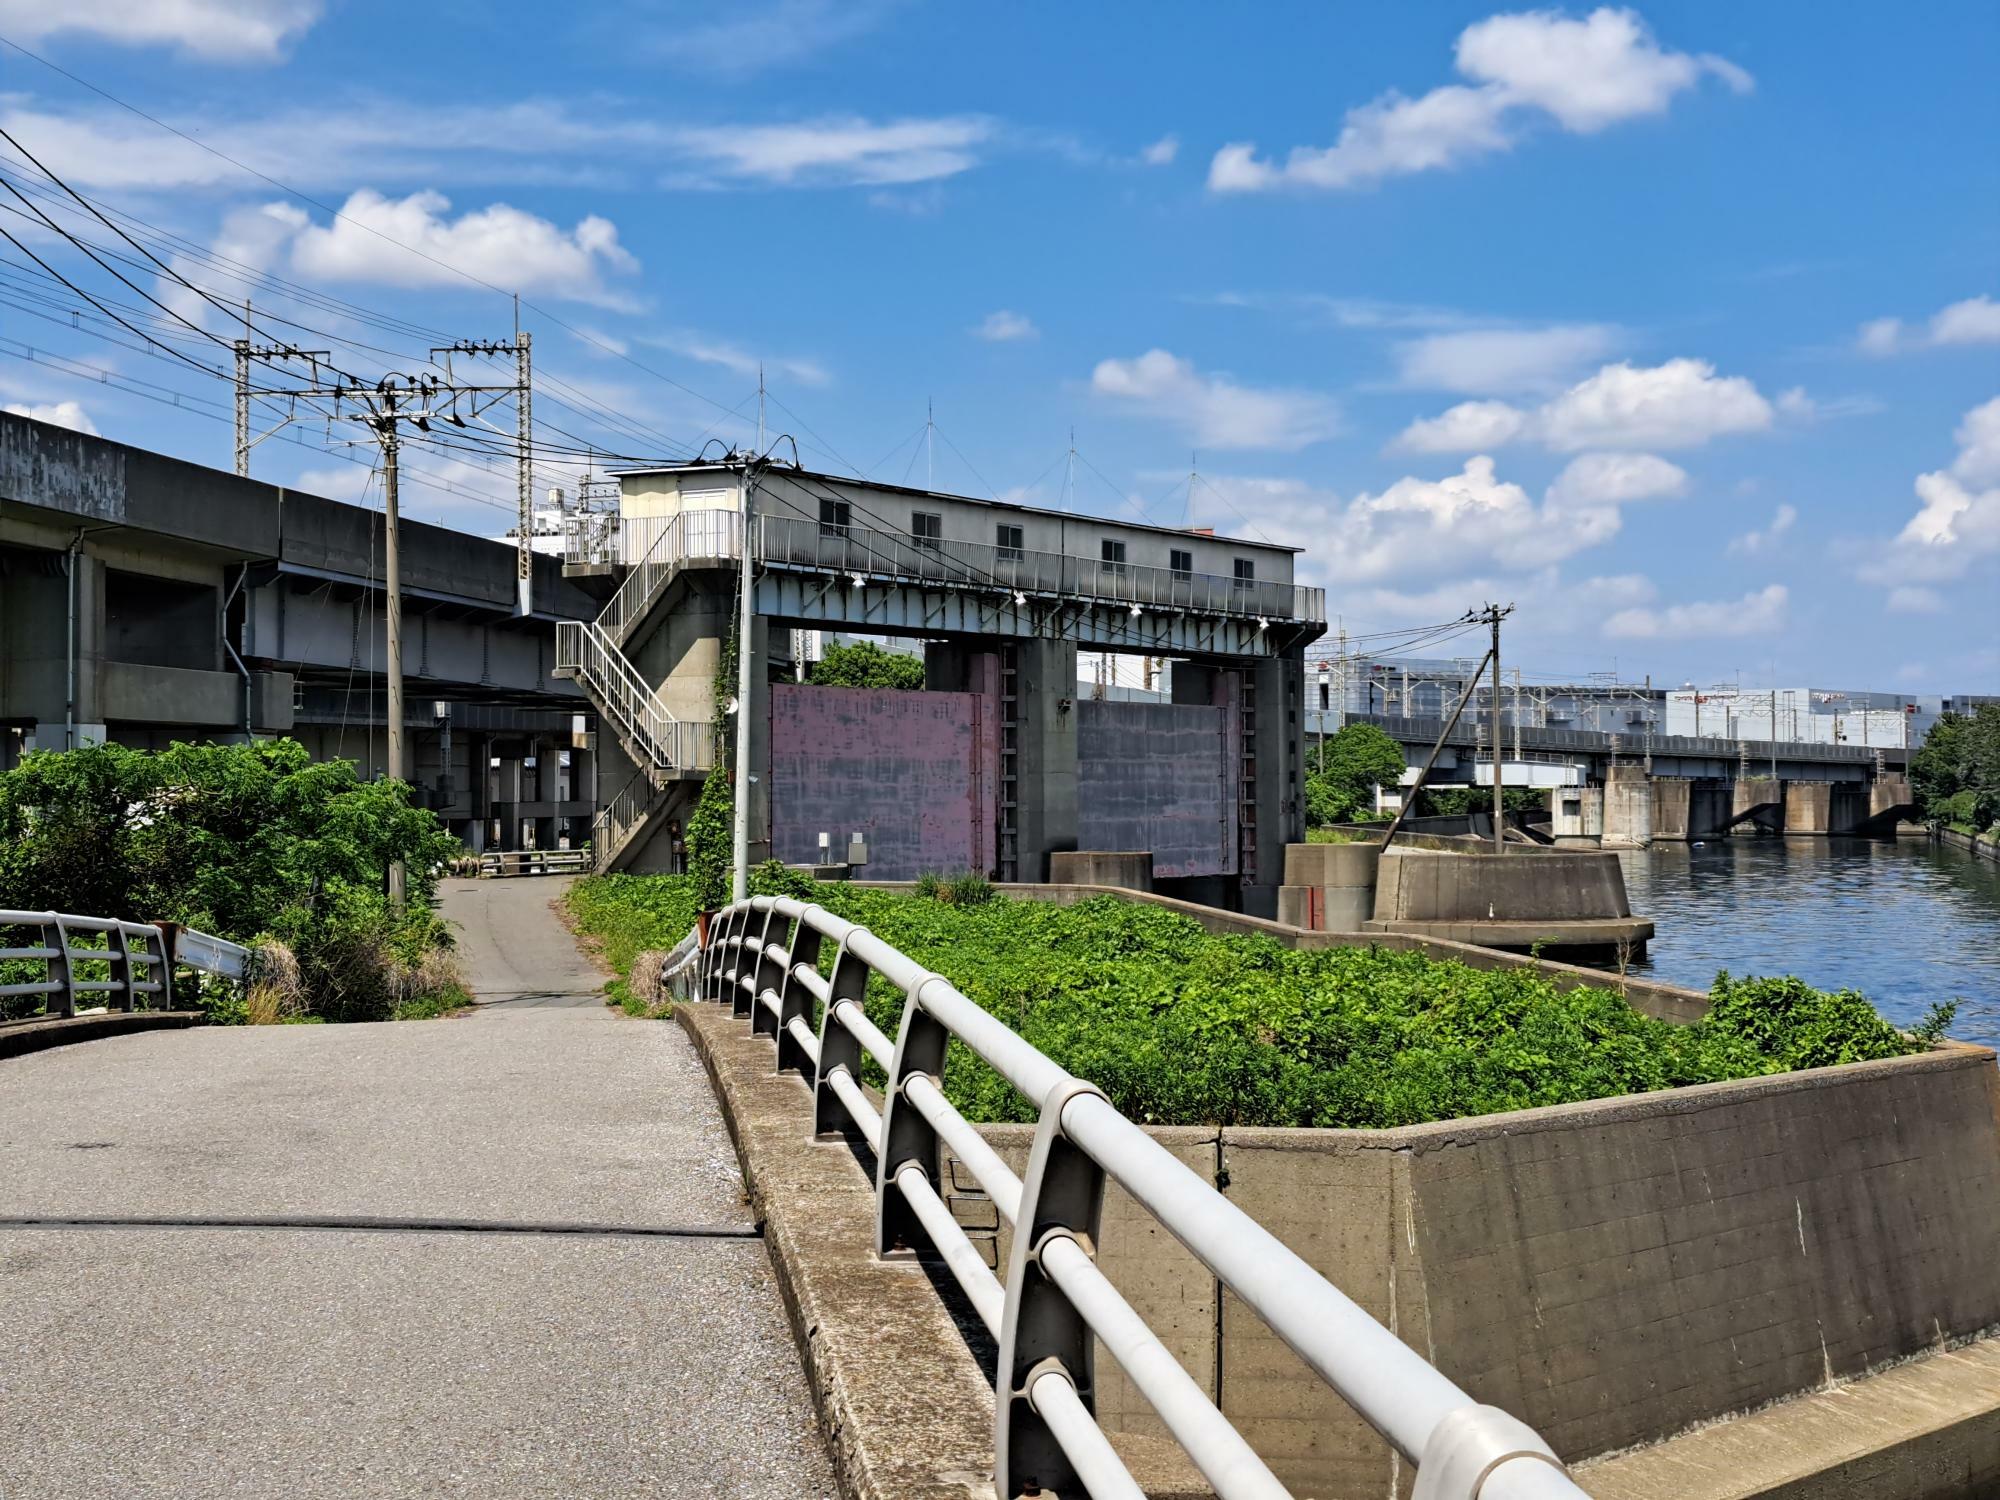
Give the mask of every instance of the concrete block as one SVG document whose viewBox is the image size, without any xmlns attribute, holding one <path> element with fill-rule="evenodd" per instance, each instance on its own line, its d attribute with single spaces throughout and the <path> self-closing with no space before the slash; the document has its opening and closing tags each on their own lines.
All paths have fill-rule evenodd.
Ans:
<svg viewBox="0 0 2000 1500">
<path fill-rule="evenodd" d="M 1284 860 L 1284 882 L 1288 885 L 1331 887 L 1373 886 L 1382 849 L 1379 842 L 1334 844 L 1291 844 L 1286 846 Z"/>
<path fill-rule="evenodd" d="M 1145 892 L 1152 891 L 1154 878 L 1153 857 L 1151 851 L 1119 851 L 1080 850 L 1055 852 L 1049 855 L 1051 883 L 1107 886 Z"/>
</svg>

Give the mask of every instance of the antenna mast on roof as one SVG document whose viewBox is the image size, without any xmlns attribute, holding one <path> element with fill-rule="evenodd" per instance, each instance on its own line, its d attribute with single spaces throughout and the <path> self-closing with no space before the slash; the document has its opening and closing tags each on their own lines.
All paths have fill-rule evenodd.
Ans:
<svg viewBox="0 0 2000 1500">
<path fill-rule="evenodd" d="M 756 450 L 760 456 L 764 453 L 766 446 L 766 418 L 765 399 L 766 391 L 764 367 L 760 359 L 758 366 L 758 416 Z"/>
<path fill-rule="evenodd" d="M 1186 511 L 1186 525 L 1189 530 L 1194 529 L 1195 514 L 1193 497 L 1198 476 L 1197 471 L 1197 455 L 1191 451 Z"/>
<path fill-rule="evenodd" d="M 1074 474 L 1077 455 L 1074 440 L 1074 428 L 1072 424 L 1070 434 L 1063 493 L 1059 509 L 1066 511 L 1074 490 Z"/>
<path fill-rule="evenodd" d="M 926 490 L 934 490 L 933 467 L 933 445 L 934 419 L 932 399 L 927 396 L 927 416 L 925 432 L 926 470 Z"/>
</svg>

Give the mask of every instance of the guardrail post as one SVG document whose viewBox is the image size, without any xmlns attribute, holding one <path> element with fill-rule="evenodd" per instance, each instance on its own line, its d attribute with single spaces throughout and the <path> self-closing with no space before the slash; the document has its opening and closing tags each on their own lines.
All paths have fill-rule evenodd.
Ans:
<svg viewBox="0 0 2000 1500">
<path fill-rule="evenodd" d="M 863 1003 L 869 972 L 865 963 L 850 951 L 851 933 L 836 953 L 829 982 L 829 997 L 822 1019 L 819 1036 L 820 1058 L 814 1081 L 814 1129 L 816 1138 L 844 1133 L 849 1121 L 844 1107 L 828 1085 L 828 1078 L 843 1067 L 858 1084 L 861 1080 L 863 1051 L 859 1039 L 836 1019 L 835 1012 L 844 1000 Z"/>
<path fill-rule="evenodd" d="M 1060 1115 L 1068 1100 L 1081 1094 L 1104 1095 L 1093 1085 L 1069 1078 L 1055 1087 L 1044 1100 L 1025 1177 L 1008 1270 L 996 1383 L 995 1424 L 996 1493 L 1003 1500 L 1052 1489 L 1064 1495 L 1085 1493 L 1083 1483 L 1048 1425 L 1034 1409 L 1029 1393 L 1038 1376 L 1057 1368 L 1070 1378 L 1086 1408 L 1094 1413 L 1093 1342 L 1088 1325 L 1039 1263 L 1043 1248 L 1052 1238 L 1072 1238 L 1094 1259 L 1106 1179 L 1102 1168 L 1064 1136 Z"/>
<path fill-rule="evenodd" d="M 69 944 L 68 928 L 59 914 L 49 913 L 45 930 L 44 946 L 52 946 L 58 950 L 59 957 L 50 966 L 49 977 L 56 980 L 59 986 L 56 993 L 60 998 L 60 1014 L 67 1019 L 76 1015 L 75 982 L 75 967 Z M 54 940 L 52 944 L 47 941 L 48 931 L 53 931 Z"/>
<path fill-rule="evenodd" d="M 903 1194 L 895 1185 L 897 1175 L 904 1166 L 915 1163 L 943 1197 L 941 1145 L 935 1129 L 905 1098 L 902 1087 L 912 1075 L 925 1075 L 940 1086 L 949 1034 L 944 1026 L 921 1007 L 922 990 L 931 983 L 949 983 L 931 973 L 910 992 L 902 1012 L 895 1054 L 883 1103 L 882 1149 L 877 1156 L 875 1252 L 881 1256 L 899 1249 L 919 1250 L 931 1242 Z"/>
<path fill-rule="evenodd" d="M 119 988 L 114 992 L 116 999 L 107 999 L 107 1004 L 129 1013 L 135 1009 L 135 997 L 132 987 L 134 972 L 126 924 L 118 919 L 107 933 L 108 979 Z"/>
<path fill-rule="evenodd" d="M 718 1002 L 723 998 L 728 968 L 728 956 L 733 950 L 731 941 L 739 928 L 740 914 L 732 905 L 721 910 L 711 922 L 711 943 L 705 959 L 703 975 L 703 998 L 710 1002 Z"/>
<path fill-rule="evenodd" d="M 789 959 L 772 958 L 764 950 L 773 941 L 781 941 L 787 934 L 792 920 L 779 911 L 774 901 L 767 915 L 761 938 L 751 997 L 752 1034 L 775 1033 L 779 1028 L 778 1020 L 761 1001 L 766 990 L 781 991 L 789 970 Z"/>
<path fill-rule="evenodd" d="M 777 1023 L 777 1071 L 807 1071 L 812 1062 L 791 1032 L 789 1023 L 796 1017 L 810 1022 L 811 993 L 796 975 L 800 966 L 817 971 L 823 934 L 813 925 L 812 916 L 819 908 L 808 905 L 798 919 L 786 969 L 780 988 L 780 1008 Z"/>
<path fill-rule="evenodd" d="M 160 1009 L 170 1011 L 174 1008 L 173 985 L 173 964 L 170 938 L 167 928 L 162 924 L 152 924 L 151 946 L 157 959 L 149 971 L 158 978 L 159 988 L 157 995 Z"/>
<path fill-rule="evenodd" d="M 746 911 L 736 969 L 737 979 L 731 992 L 732 1014 L 738 1018 L 753 1016 L 757 1008 L 755 990 L 746 991 L 741 981 L 746 976 L 752 977 L 754 983 L 763 966 L 763 949 L 772 916 L 770 911 L 758 911 L 750 905 Z"/>
</svg>

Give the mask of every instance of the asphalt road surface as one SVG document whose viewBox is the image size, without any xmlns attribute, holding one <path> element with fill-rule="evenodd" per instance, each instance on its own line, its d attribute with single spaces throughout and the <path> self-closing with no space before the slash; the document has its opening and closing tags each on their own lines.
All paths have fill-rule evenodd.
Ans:
<svg viewBox="0 0 2000 1500">
<path fill-rule="evenodd" d="M 775 1284 L 708 1081 L 677 1026 L 624 1019 L 601 1005 L 601 980 L 550 911 L 558 879 L 451 882 L 445 898 L 479 1008 L 463 1018 L 377 1025 L 220 1028 L 133 1034 L 0 1061 L 0 1495 L 60 1500 L 106 1497 L 548 1497 L 831 1497 L 835 1490 Z"/>
</svg>

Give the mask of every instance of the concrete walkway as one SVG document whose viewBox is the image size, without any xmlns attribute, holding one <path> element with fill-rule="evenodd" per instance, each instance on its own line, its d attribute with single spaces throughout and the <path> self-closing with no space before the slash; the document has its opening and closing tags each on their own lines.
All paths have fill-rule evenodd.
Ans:
<svg viewBox="0 0 2000 1500">
<path fill-rule="evenodd" d="M 47 1497 L 473 1497 L 830 1496 L 835 1492 L 795 1350 L 709 1083 L 678 1027 L 626 1020 L 600 1005 L 601 981 L 548 910 L 558 881 L 455 882 L 446 897 L 481 1010 L 462 1019 L 380 1025 L 204 1029 L 117 1037 L 0 1063 L 0 1493 Z"/>
</svg>

